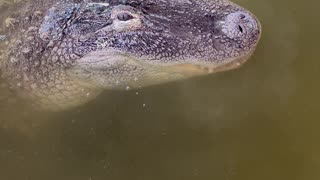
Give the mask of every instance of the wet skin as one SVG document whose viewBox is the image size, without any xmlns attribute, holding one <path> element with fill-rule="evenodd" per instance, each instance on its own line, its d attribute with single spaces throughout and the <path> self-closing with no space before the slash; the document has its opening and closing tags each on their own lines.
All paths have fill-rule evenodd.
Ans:
<svg viewBox="0 0 320 180">
<path fill-rule="evenodd" d="M 36 0 L 29 2 L 22 2 L 17 5 L 20 9 L 11 15 L 11 23 L 6 30 L 6 44 L 5 49 L 1 55 L 1 66 L 2 76 L 18 94 L 29 99 L 39 107 L 52 110 L 62 110 L 83 104 L 93 99 L 102 91 L 106 89 L 123 89 L 127 86 L 134 88 L 169 82 L 236 68 L 243 64 L 254 52 L 261 35 L 261 27 L 259 22 L 253 14 L 241 7 L 226 0 L 129 0 L 89 1 Z"/>
</svg>

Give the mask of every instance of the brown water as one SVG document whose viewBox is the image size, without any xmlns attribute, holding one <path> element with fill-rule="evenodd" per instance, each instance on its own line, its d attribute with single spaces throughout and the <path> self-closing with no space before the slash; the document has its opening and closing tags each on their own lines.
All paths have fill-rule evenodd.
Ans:
<svg viewBox="0 0 320 180">
<path fill-rule="evenodd" d="M 62 113 L 36 113 L 26 108 L 27 102 L 22 102 L 9 92 L 1 84 L 0 99 L 0 180 L 100 180 L 104 179 L 121 180 L 179 180 L 191 179 L 205 180 L 320 180 L 320 114 L 320 84 L 318 80 L 320 74 L 319 47 L 320 17 L 319 13 L 320 1 L 280 0 L 237 0 L 238 3 L 249 9 L 258 16 L 263 26 L 263 35 L 259 46 L 253 58 L 242 68 L 232 71 L 170 84 L 145 88 L 138 91 L 114 92 L 105 93 L 95 101 L 75 110 Z"/>
</svg>

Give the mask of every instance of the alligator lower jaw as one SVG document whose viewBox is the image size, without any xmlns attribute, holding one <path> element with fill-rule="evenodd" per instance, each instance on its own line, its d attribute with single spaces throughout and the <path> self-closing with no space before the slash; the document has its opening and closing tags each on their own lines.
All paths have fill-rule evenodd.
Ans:
<svg viewBox="0 0 320 180">
<path fill-rule="evenodd" d="M 196 64 L 188 63 L 176 65 L 173 65 L 170 69 L 185 75 L 203 75 L 208 74 L 225 71 L 235 69 L 240 67 L 247 61 L 251 54 L 249 55 L 244 55 L 246 56 L 231 59 L 226 62 L 222 63 L 204 64 Z"/>
</svg>

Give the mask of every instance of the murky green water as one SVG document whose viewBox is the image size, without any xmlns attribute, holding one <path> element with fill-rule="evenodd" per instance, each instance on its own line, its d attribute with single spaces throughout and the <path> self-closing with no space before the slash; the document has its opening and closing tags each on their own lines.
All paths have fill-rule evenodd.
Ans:
<svg viewBox="0 0 320 180">
<path fill-rule="evenodd" d="M 205 180 L 316 180 L 320 178 L 320 141 L 320 113 L 319 52 L 319 13 L 320 1 L 278 0 L 237 0 L 238 3 L 248 8 L 258 16 L 263 26 L 263 36 L 255 55 L 246 65 L 237 70 L 189 80 L 181 82 L 146 88 L 136 91 L 105 93 L 95 101 L 75 110 L 61 113 L 36 113 L 26 108 L 26 103 L 16 98 L 1 84 L 0 99 L 0 180 L 100 180 L 104 179 L 121 180 L 129 179 L 164 180 L 192 179 Z"/>
</svg>

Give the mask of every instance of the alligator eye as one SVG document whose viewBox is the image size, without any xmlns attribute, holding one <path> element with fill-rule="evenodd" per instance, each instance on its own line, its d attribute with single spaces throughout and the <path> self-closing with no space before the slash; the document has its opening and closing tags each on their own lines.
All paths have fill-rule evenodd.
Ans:
<svg viewBox="0 0 320 180">
<path fill-rule="evenodd" d="M 134 18 L 133 16 L 127 13 L 122 13 L 118 15 L 117 16 L 118 20 L 122 21 L 126 21 L 130 20 Z"/>
</svg>

